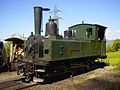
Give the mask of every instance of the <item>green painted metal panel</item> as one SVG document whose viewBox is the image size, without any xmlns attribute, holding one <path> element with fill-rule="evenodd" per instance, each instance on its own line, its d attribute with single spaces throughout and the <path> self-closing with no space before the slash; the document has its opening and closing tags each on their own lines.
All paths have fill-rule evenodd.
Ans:
<svg viewBox="0 0 120 90">
<path fill-rule="evenodd" d="M 73 58 L 81 56 L 80 55 L 80 42 L 79 41 L 69 40 L 47 40 L 49 41 L 45 40 L 44 43 L 44 47 L 47 48 L 48 47 L 50 52 L 48 53 L 50 54 L 44 54 L 44 59 L 54 60 L 58 60 L 68 58 Z M 47 45 L 48 44 L 50 45 Z"/>
<path fill-rule="evenodd" d="M 79 41 L 75 40 L 77 41 L 73 40 L 45 40 L 44 43 L 44 48 L 49 49 L 49 53 L 47 54 L 44 53 L 44 59 L 51 60 L 58 60 L 70 58 L 77 58 L 89 56 L 93 56 L 100 55 L 101 53 L 101 42 L 97 40 L 93 41 Z"/>
<path fill-rule="evenodd" d="M 91 42 L 91 53 L 93 56 L 96 55 L 100 55 L 100 53 L 101 47 L 100 49 L 101 46 L 100 41 L 96 40 L 93 42 Z"/>
<path fill-rule="evenodd" d="M 79 41 L 69 40 L 53 40 L 52 43 L 52 59 L 54 60 L 68 58 L 74 58 L 79 56 L 80 54 L 80 42 Z"/>
<path fill-rule="evenodd" d="M 44 55 L 43 59 L 47 60 L 51 60 L 52 59 L 51 56 L 51 40 L 50 39 L 46 39 L 42 42 L 44 42 L 44 53 L 43 51 Z M 48 52 L 45 51 L 46 49 L 47 51 Z"/>
<path fill-rule="evenodd" d="M 95 40 L 96 38 L 97 33 L 96 35 L 97 31 L 96 33 L 96 25 L 91 25 L 83 24 L 79 24 L 81 25 L 76 25 L 72 27 L 68 28 L 71 30 L 73 30 L 74 34 L 75 39 L 76 38 L 84 41 L 85 40 Z"/>
<path fill-rule="evenodd" d="M 101 45 L 101 55 L 105 56 L 106 54 L 106 41 L 104 40 L 102 40 Z"/>
<path fill-rule="evenodd" d="M 70 58 L 73 58 L 80 57 L 81 53 L 80 46 L 81 48 L 80 43 L 79 41 L 74 42 L 76 41 L 69 41 L 68 44 L 68 49 L 69 53 L 68 54 Z"/>
<path fill-rule="evenodd" d="M 67 42 L 58 40 L 53 40 L 52 43 L 51 48 L 52 52 L 51 50 L 52 54 L 51 56 L 53 60 L 64 58 L 68 57 L 68 52 L 67 54 L 68 51 L 67 46 Z"/>
</svg>

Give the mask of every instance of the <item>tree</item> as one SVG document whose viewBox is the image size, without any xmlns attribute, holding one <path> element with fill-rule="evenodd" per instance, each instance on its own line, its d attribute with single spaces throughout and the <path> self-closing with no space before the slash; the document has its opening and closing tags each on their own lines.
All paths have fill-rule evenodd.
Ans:
<svg viewBox="0 0 120 90">
<path fill-rule="evenodd" d="M 116 51 L 120 50 L 120 39 L 117 39 L 113 41 L 112 44 L 112 51 Z"/>
<path fill-rule="evenodd" d="M 10 46 L 11 42 L 9 41 L 8 40 L 5 44 L 5 49 L 7 58 L 8 57 L 10 57 Z"/>
</svg>

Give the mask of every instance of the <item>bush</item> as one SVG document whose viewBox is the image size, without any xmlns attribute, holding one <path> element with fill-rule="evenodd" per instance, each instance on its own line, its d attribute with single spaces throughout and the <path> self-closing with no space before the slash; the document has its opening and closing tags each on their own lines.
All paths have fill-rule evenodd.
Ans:
<svg viewBox="0 0 120 90">
<path fill-rule="evenodd" d="M 120 39 L 117 39 L 113 41 L 112 44 L 112 51 L 119 51 L 120 49 Z"/>
</svg>

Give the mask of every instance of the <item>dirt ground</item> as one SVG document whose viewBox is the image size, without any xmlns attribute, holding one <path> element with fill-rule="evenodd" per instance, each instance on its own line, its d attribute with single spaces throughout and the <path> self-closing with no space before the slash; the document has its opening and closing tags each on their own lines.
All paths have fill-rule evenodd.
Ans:
<svg viewBox="0 0 120 90">
<path fill-rule="evenodd" d="M 78 75 L 71 78 L 69 78 L 59 81 L 55 82 L 51 84 L 39 85 L 28 88 L 27 90 L 120 90 L 120 71 L 119 73 L 116 69 L 116 66 L 105 66 L 107 67 L 97 69 L 89 72 Z M 7 72 L 5 73 L 1 73 L 0 76 L 0 82 L 6 81 L 10 79 L 13 79 L 15 77 L 19 77 L 16 74 L 16 72 Z"/>
<path fill-rule="evenodd" d="M 31 90 L 119 90 L 120 88 L 120 72 L 117 72 L 116 70 L 116 66 L 106 66 L 106 67 L 94 70 L 95 71 L 91 71 L 80 75 L 75 76 L 71 78 L 70 78 L 60 81 L 50 84 L 42 85 L 35 86 L 28 89 Z"/>
</svg>

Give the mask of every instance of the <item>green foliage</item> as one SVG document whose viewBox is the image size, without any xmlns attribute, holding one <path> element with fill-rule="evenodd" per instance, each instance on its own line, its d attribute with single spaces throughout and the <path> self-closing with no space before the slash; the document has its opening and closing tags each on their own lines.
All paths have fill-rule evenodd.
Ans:
<svg viewBox="0 0 120 90">
<path fill-rule="evenodd" d="M 11 41 L 10 43 L 9 41 L 5 43 L 5 47 L 6 55 L 8 58 L 10 55 L 10 47 Z"/>
<path fill-rule="evenodd" d="M 119 51 L 120 49 L 120 39 L 117 39 L 113 41 L 112 44 L 112 51 Z"/>
<path fill-rule="evenodd" d="M 115 66 L 115 65 L 119 67 L 120 69 L 120 51 L 116 52 L 113 52 L 107 53 L 107 57 L 109 61 L 110 65 Z"/>
<path fill-rule="evenodd" d="M 106 44 L 106 52 L 111 52 L 112 50 L 111 46 L 112 47 L 109 43 L 107 46 Z"/>
</svg>

